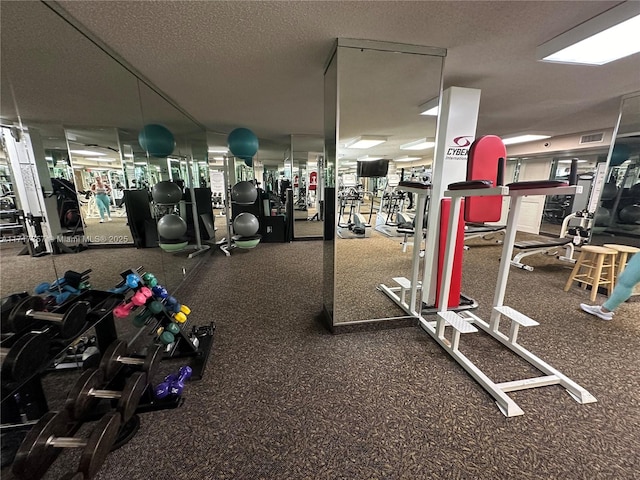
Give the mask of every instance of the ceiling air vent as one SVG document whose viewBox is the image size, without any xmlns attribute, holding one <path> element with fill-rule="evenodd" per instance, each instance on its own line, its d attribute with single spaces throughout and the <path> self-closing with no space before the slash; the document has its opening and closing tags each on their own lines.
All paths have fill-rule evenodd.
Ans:
<svg viewBox="0 0 640 480">
<path fill-rule="evenodd" d="M 597 133 L 585 135 L 581 136 L 579 144 L 600 143 L 603 141 L 604 136 L 604 132 L 599 132 L 601 133 Z"/>
</svg>

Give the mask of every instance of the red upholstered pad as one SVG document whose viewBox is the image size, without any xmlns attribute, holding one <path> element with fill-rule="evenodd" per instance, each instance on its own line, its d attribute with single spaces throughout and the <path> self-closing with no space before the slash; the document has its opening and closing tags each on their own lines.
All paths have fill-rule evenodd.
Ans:
<svg viewBox="0 0 640 480">
<path fill-rule="evenodd" d="M 450 190 L 458 190 L 475 189 L 490 188 L 493 186 L 493 182 L 489 180 L 474 180 L 472 181 L 456 182 L 449 185 L 448 188 Z"/>
<path fill-rule="evenodd" d="M 512 183 L 507 185 L 510 190 L 524 190 L 529 189 L 548 188 L 568 186 L 569 182 L 550 180 L 535 180 L 533 181 L 528 181 Z"/>
<path fill-rule="evenodd" d="M 469 149 L 467 167 L 467 181 L 480 180 L 490 180 L 493 185 L 497 185 L 497 179 L 499 159 L 506 159 L 506 149 L 500 137 L 493 135 L 487 135 L 476 139 Z M 482 223 L 499 221 L 501 217 L 502 201 L 502 196 L 491 196 L 487 197 L 470 197 L 466 199 L 464 219 L 468 222 Z"/>
</svg>

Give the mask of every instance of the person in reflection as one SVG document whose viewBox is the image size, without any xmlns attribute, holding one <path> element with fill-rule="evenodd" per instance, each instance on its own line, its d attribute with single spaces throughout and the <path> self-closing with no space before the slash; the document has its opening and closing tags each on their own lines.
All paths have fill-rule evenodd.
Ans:
<svg viewBox="0 0 640 480">
<path fill-rule="evenodd" d="M 92 186 L 91 189 L 95 196 L 96 202 L 99 210 L 100 218 L 100 223 L 104 223 L 105 219 L 105 212 L 107 217 L 108 221 L 112 221 L 110 210 L 110 199 L 109 194 L 112 192 L 109 186 L 104 184 L 101 177 L 97 176 L 95 182 Z"/>
<path fill-rule="evenodd" d="M 635 286 L 640 283 L 640 253 L 635 253 L 625 268 L 618 278 L 616 285 L 609 298 L 601 305 L 592 306 L 585 304 L 579 304 L 582 310 L 603 320 L 612 320 L 616 308 L 622 303 L 629 299 Z"/>
</svg>

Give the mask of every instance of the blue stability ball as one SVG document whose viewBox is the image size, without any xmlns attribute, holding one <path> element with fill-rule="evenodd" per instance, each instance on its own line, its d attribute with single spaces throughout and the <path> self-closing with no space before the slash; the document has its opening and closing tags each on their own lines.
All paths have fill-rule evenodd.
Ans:
<svg viewBox="0 0 640 480">
<path fill-rule="evenodd" d="M 173 134 L 164 126 L 156 124 L 148 124 L 139 132 L 138 140 L 141 147 L 151 156 L 163 158 L 173 153 L 175 146 L 175 140 Z"/>
<path fill-rule="evenodd" d="M 253 156 L 257 153 L 259 145 L 258 139 L 252 131 L 246 128 L 235 128 L 228 136 L 227 140 L 229 149 L 233 155 L 242 159 L 246 162 L 252 160 Z M 249 163 L 246 164 L 250 166 Z"/>
<path fill-rule="evenodd" d="M 183 192 L 179 185 L 170 181 L 160 181 L 152 187 L 152 197 L 154 201 L 159 204 L 173 205 L 178 203 L 182 200 Z"/>
<path fill-rule="evenodd" d="M 235 233 L 243 237 L 247 237 L 255 235 L 259 229 L 259 222 L 255 215 L 247 212 L 243 212 L 238 215 L 233 221 L 233 228 Z"/>
<path fill-rule="evenodd" d="M 242 204 L 253 204 L 257 199 L 258 194 L 257 190 L 255 186 L 252 182 L 247 181 L 243 181 L 235 184 L 232 188 L 231 192 L 232 200 L 237 203 Z"/>
<path fill-rule="evenodd" d="M 623 144 L 615 144 L 613 150 L 611 158 L 610 166 L 618 166 L 625 162 L 629 158 L 631 153 L 630 149 L 627 145 Z"/>
<path fill-rule="evenodd" d="M 158 220 L 157 227 L 158 234 L 163 238 L 169 240 L 175 240 L 180 238 L 187 232 L 187 225 L 184 219 L 175 214 L 166 214 Z"/>
</svg>

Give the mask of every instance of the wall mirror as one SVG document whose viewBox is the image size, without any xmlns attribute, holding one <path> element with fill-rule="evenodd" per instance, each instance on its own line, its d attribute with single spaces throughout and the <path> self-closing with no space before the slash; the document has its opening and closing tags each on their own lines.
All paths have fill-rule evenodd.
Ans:
<svg viewBox="0 0 640 480">
<path fill-rule="evenodd" d="M 93 288 L 108 289 L 120 281 L 119 272 L 142 266 L 170 288 L 175 288 L 203 257 L 178 259 L 153 245 L 138 245 L 132 232 L 127 205 L 123 200 L 129 192 L 137 192 L 143 198 L 149 198 L 151 188 L 157 183 L 171 178 L 167 158 L 152 158 L 139 143 L 139 133 L 150 122 L 166 125 L 175 134 L 176 148 L 172 153 L 178 161 L 180 176 L 199 179 L 201 168 L 207 169 L 207 144 L 204 130 L 141 81 L 56 12 L 56 5 L 39 2 L 2 2 L 2 43 L 1 120 L 4 135 L 20 137 L 19 145 L 28 141 L 32 163 L 15 173 L 3 152 L 7 182 L 23 183 L 34 177 L 43 191 L 42 205 L 30 206 L 27 197 L 21 206 L 28 214 L 40 208 L 46 211 L 46 240 L 58 244 L 41 258 L 18 254 L 25 245 L 21 243 L 2 243 L 2 297 L 23 289 L 32 293 L 36 284 L 44 281 L 51 282 L 68 270 L 79 272 L 92 269 L 90 283 Z M 98 177 L 109 187 L 107 197 L 112 220 L 100 224 L 100 211 L 91 201 L 91 187 Z M 56 178 L 65 181 L 61 188 L 71 199 L 61 198 L 55 191 Z M 15 268 L 38 273 L 33 275 L 17 275 Z M 76 211 L 68 214 L 67 209 L 76 200 Z M 144 217 L 153 220 L 150 206 Z"/>
<path fill-rule="evenodd" d="M 150 203 L 153 218 L 158 225 L 158 243 L 163 251 L 162 260 L 168 288 L 175 288 L 199 263 L 201 258 L 193 253 L 204 252 L 209 247 L 206 242 L 215 240 L 211 190 L 206 181 L 202 182 L 201 168 L 208 168 L 208 151 L 206 131 L 168 102 L 140 80 L 138 84 L 143 121 L 146 130 L 152 126 L 158 128 L 157 139 L 149 135 L 149 140 L 154 140 L 155 145 L 146 145 L 147 165 L 147 180 L 152 192 Z M 178 185 L 183 192 L 179 201 L 172 205 L 159 204 L 154 198 L 153 191 L 162 187 L 159 183 L 169 181 Z M 172 219 L 182 219 L 184 233 L 176 234 L 171 230 L 162 230 L 166 215 L 170 215 Z"/>
<path fill-rule="evenodd" d="M 596 244 L 613 243 L 623 244 L 640 247 L 640 91 L 622 98 L 619 118 L 613 142 L 609 151 L 608 162 L 592 233 L 592 242 Z"/>
<path fill-rule="evenodd" d="M 322 186 L 318 184 L 322 182 L 322 172 L 318 169 L 318 164 L 322 165 L 324 146 L 323 138 L 319 136 L 305 135 L 292 135 L 291 140 L 292 183 L 294 207 L 294 220 L 293 229 L 294 239 L 322 239 L 323 223 L 321 206 L 322 198 Z"/>
<path fill-rule="evenodd" d="M 335 232 L 325 228 L 325 273 L 334 272 L 325 285 L 325 309 L 330 313 L 334 327 L 376 320 L 385 320 L 403 317 L 405 313 L 376 288 L 380 283 L 391 284 L 394 277 L 410 277 L 412 248 L 421 248 L 422 227 L 417 228 L 417 240 L 396 231 L 397 213 L 402 210 L 410 224 L 413 213 L 398 202 L 407 197 L 398 189 L 396 180 L 408 158 L 427 164 L 431 163 L 436 129 L 436 117 L 420 115 L 420 106 L 431 99 L 439 97 L 444 54 L 442 49 L 357 40 L 339 39 L 335 55 L 329 64 L 325 78 L 325 101 L 337 103 L 325 107 L 325 116 L 334 108 L 336 120 L 326 126 L 326 138 L 332 139 L 331 128 L 335 129 L 335 146 L 327 145 L 327 186 L 335 185 L 332 201 L 327 200 L 331 218 L 325 216 L 325 223 L 332 222 Z M 327 84 L 334 67 L 337 88 Z M 388 186 L 385 197 L 380 186 Z"/>
</svg>

